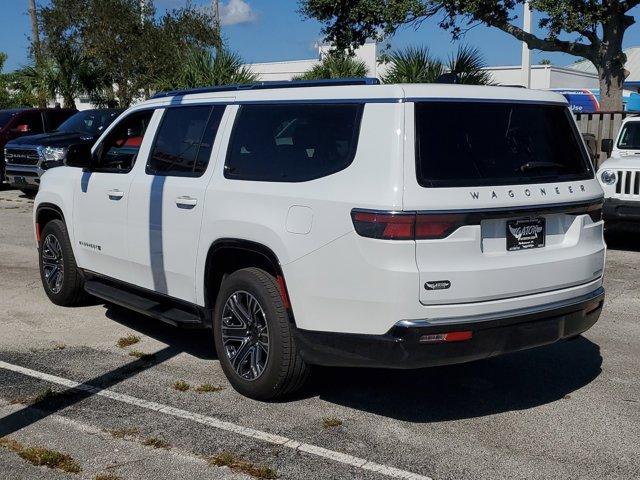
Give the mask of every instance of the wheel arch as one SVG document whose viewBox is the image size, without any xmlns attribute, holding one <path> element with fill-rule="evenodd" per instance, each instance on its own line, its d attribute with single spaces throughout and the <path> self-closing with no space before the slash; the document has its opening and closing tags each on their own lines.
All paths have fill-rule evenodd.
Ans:
<svg viewBox="0 0 640 480">
<path fill-rule="evenodd" d="M 68 228 L 64 214 L 60 207 L 52 203 L 44 202 L 37 206 L 35 214 L 35 224 L 36 240 L 39 245 L 40 237 L 40 233 L 46 224 L 52 220 L 57 219 L 61 220 L 65 225 Z"/>
<path fill-rule="evenodd" d="M 213 309 L 220 286 L 225 276 L 239 269 L 251 267 L 261 268 L 274 276 L 278 283 L 283 301 L 289 313 L 289 317 L 293 322 L 293 314 L 290 303 L 284 275 L 279 259 L 272 249 L 263 244 L 249 240 L 234 238 L 222 238 L 217 240 L 210 246 L 206 256 L 204 276 L 204 295 L 206 307 Z"/>
</svg>

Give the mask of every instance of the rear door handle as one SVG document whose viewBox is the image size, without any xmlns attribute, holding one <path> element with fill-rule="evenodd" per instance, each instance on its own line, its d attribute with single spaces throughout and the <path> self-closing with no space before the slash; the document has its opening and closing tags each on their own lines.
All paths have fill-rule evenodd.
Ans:
<svg viewBox="0 0 640 480">
<path fill-rule="evenodd" d="M 118 200 L 124 197 L 124 192 L 120 190 L 116 189 L 112 189 L 114 190 L 110 190 L 107 192 L 109 199 L 114 200 Z"/>
<path fill-rule="evenodd" d="M 175 199 L 176 205 L 180 208 L 192 208 L 196 206 L 197 204 L 197 199 L 189 196 L 180 196 Z"/>
</svg>

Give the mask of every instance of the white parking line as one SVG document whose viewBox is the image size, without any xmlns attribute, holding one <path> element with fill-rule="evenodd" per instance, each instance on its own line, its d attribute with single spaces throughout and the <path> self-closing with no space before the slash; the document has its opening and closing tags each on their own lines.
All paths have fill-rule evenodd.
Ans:
<svg viewBox="0 0 640 480">
<path fill-rule="evenodd" d="M 195 413 L 112 391 L 108 389 L 102 389 L 16 365 L 0 361 L 0 368 L 63 386 L 69 388 L 87 392 L 127 404 L 158 412 L 178 418 L 185 419 L 250 438 L 289 448 L 364 470 L 375 472 L 388 477 L 410 480 L 433 480 L 429 477 L 377 463 L 361 458 L 331 450 L 311 444 L 299 442 L 289 438 L 238 425 L 211 417 Z"/>
</svg>

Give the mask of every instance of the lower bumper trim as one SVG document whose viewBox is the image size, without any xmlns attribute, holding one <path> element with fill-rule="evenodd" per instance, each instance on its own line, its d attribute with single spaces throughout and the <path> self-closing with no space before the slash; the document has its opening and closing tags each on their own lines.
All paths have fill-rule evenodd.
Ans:
<svg viewBox="0 0 640 480">
<path fill-rule="evenodd" d="M 400 322 L 384 335 L 370 335 L 313 331 L 297 329 L 295 335 L 302 356 L 307 363 L 326 366 L 397 368 L 408 369 L 467 362 L 549 344 L 581 334 L 596 323 L 600 315 L 604 300 L 604 289 L 601 287 L 589 295 L 576 300 L 568 305 L 544 309 L 537 312 L 515 315 L 507 313 L 498 318 L 445 325 L 415 325 Z M 419 343 L 423 335 L 456 331 L 470 330 L 473 334 L 471 339 L 462 342 L 429 344 Z"/>
<path fill-rule="evenodd" d="M 610 198 L 605 199 L 603 207 L 603 218 L 605 221 L 619 221 L 640 222 L 640 201 L 629 201 Z"/>
</svg>

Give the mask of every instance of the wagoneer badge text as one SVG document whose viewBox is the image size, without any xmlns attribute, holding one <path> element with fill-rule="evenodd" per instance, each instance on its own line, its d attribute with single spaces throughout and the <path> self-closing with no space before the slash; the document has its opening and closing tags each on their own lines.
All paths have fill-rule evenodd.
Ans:
<svg viewBox="0 0 640 480">
<path fill-rule="evenodd" d="M 94 250 L 101 251 L 101 246 L 99 245 L 94 244 L 82 241 L 79 241 L 79 243 L 82 247 L 89 248 Z"/>
<path fill-rule="evenodd" d="M 450 288 L 451 284 L 451 282 L 447 280 L 443 280 L 441 281 L 430 281 L 426 282 L 424 286 L 426 290 L 439 290 L 446 289 Z"/>
<path fill-rule="evenodd" d="M 532 193 L 539 189 L 540 196 L 554 195 L 560 195 L 563 193 L 574 194 L 580 192 L 586 192 L 586 187 L 582 184 L 576 186 L 571 185 L 567 186 L 543 187 L 538 187 L 540 189 L 524 188 L 520 194 L 526 197 L 531 197 Z M 491 199 L 496 199 L 505 195 L 502 191 L 500 195 L 493 189 L 490 196 Z M 505 194 L 510 198 L 514 198 L 517 196 L 517 192 L 510 188 Z M 471 191 L 470 194 L 473 199 L 480 200 L 481 192 L 475 191 Z"/>
</svg>

